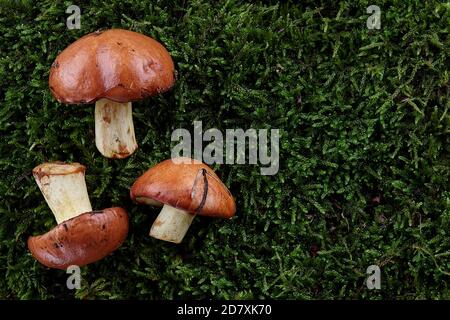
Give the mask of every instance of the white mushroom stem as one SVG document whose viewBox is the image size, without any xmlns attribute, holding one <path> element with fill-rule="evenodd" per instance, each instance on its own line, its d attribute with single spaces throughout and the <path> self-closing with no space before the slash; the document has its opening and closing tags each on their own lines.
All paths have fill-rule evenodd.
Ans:
<svg viewBox="0 0 450 320">
<path fill-rule="evenodd" d="M 150 236 L 158 239 L 175 243 L 180 243 L 183 239 L 193 220 L 196 215 L 170 206 L 165 204 L 162 209 L 160 213 L 154 222 L 151 228 L 150 232 Z"/>
<path fill-rule="evenodd" d="M 102 155 L 108 158 L 125 158 L 131 155 L 138 147 L 136 142 L 132 114 L 132 106 L 131 102 L 121 103 L 115 102 L 104 98 L 97 101 L 95 105 L 95 137 L 97 149 L 99 150 Z"/>
<path fill-rule="evenodd" d="M 44 163 L 33 170 L 33 174 L 38 185 L 47 203 L 54 215 L 58 224 L 86 212 L 92 211 L 85 181 L 85 167 L 79 164 Z"/>
</svg>

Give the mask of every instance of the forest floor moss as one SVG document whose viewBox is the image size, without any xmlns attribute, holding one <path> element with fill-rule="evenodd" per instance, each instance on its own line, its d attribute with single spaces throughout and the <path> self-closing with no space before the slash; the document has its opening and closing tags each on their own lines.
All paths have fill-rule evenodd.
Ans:
<svg viewBox="0 0 450 320">
<path fill-rule="evenodd" d="M 449 34 L 450 4 L 444 1 L 377 1 L 381 11 L 381 29 L 367 29 L 369 1 L 304 1 L 300 4 L 249 4 L 239 1 L 142 1 L 132 0 L 96 1 L 1 1 L 0 11 L 0 297 L 8 299 L 47 298 L 128 298 L 144 299 L 201 298 L 390 299 L 450 298 L 449 88 L 450 44 Z M 126 160 L 109 160 L 101 157 L 94 144 L 93 106 L 59 105 L 48 89 L 48 71 L 58 53 L 84 34 L 114 26 L 143 33 L 163 43 L 174 58 L 178 79 L 172 91 L 134 104 L 133 114 L 139 150 Z M 131 184 L 147 168 L 170 157 L 172 131 L 177 128 L 193 129 L 193 120 L 202 121 L 204 128 L 280 129 L 280 171 L 274 176 L 262 176 L 257 165 L 217 165 L 213 166 L 236 198 L 237 212 L 233 220 L 196 219 L 181 245 L 173 245 L 148 237 L 148 231 L 159 210 L 133 204 L 128 196 Z M 76 292 L 66 289 L 66 272 L 45 268 L 32 258 L 26 246 L 28 236 L 44 233 L 56 224 L 30 172 L 37 164 L 51 160 L 74 161 L 87 165 L 86 179 L 93 207 L 97 209 L 120 205 L 129 211 L 131 227 L 126 243 L 112 255 L 82 269 L 83 288 Z M 81 7 L 81 30 L 67 30 L 65 9 L 72 3 Z M 366 270 L 371 264 L 381 267 L 381 290 L 370 290 L 365 286 Z"/>
</svg>

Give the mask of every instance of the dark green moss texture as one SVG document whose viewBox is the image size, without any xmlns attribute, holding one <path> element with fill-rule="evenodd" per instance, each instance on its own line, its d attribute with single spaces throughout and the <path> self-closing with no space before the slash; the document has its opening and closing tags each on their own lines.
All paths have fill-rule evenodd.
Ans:
<svg viewBox="0 0 450 320">
<path fill-rule="evenodd" d="M 295 2 L 192 1 L 0 1 L 0 298 L 9 299 L 203 299 L 450 299 L 450 171 L 449 151 L 450 3 L 445 1 L 309 1 Z M 170 92 L 134 104 L 133 114 L 139 150 L 126 160 L 103 159 L 94 144 L 94 105 L 80 106 L 58 104 L 48 89 L 49 68 L 57 55 L 74 40 L 96 30 L 116 27 L 147 34 L 164 44 L 172 56 L 177 70 L 177 83 Z M 151 166 L 170 157 L 172 131 L 177 128 L 193 129 L 193 120 L 203 121 L 203 128 L 280 129 L 280 170 L 275 176 L 262 176 L 258 165 L 213 165 L 236 199 L 237 215 L 229 221 L 197 217 L 180 246 L 152 239 L 147 233 L 159 210 L 131 203 L 128 190 L 135 179 Z M 66 272 L 46 268 L 31 257 L 26 245 L 27 237 L 49 231 L 56 223 L 30 171 L 41 162 L 57 160 L 79 162 L 87 166 L 86 179 L 93 209 L 122 206 L 130 213 L 130 232 L 123 246 L 105 259 L 82 268 L 82 290 L 66 289 Z M 371 264 L 381 267 L 381 290 L 368 290 L 365 284 L 366 270 Z M 66 29 L 66 9 L 71 3 L 81 7 L 81 30 Z M 367 29 L 367 7 L 374 4 L 381 8 L 381 30 Z"/>
</svg>

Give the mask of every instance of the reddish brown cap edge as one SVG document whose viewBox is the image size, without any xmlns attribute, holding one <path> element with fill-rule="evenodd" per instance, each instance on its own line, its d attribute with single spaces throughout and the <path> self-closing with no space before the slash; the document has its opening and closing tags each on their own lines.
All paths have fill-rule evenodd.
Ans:
<svg viewBox="0 0 450 320">
<path fill-rule="evenodd" d="M 68 266 L 72 265 L 83 266 L 101 259 L 108 255 L 118 248 L 123 242 L 127 235 L 129 226 L 128 215 L 124 209 L 119 207 L 114 207 L 98 211 L 87 212 L 66 221 L 58 225 L 48 232 L 39 236 L 30 236 L 28 239 L 28 247 L 32 255 L 42 264 L 48 267 L 65 270 Z"/>
</svg>

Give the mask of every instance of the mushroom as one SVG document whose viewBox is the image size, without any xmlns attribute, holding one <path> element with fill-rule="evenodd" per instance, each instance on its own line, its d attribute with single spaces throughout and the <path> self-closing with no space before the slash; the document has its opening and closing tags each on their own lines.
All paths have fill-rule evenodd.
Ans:
<svg viewBox="0 0 450 320">
<path fill-rule="evenodd" d="M 55 217 L 58 224 L 66 220 L 76 217 L 82 213 L 92 211 L 91 204 L 89 198 L 85 181 L 85 174 L 86 168 L 82 165 L 78 163 L 67 164 L 63 162 L 53 162 L 51 163 L 44 163 L 38 166 L 33 169 L 33 175 L 47 203 Z"/>
<path fill-rule="evenodd" d="M 151 168 L 135 181 L 130 191 L 131 199 L 137 203 L 163 207 L 151 228 L 150 235 L 155 238 L 175 243 L 181 243 L 196 214 L 210 217 L 229 218 L 233 217 L 236 211 L 234 199 L 230 192 L 211 168 L 199 161 L 188 158 L 182 157 L 163 161 Z"/>
<path fill-rule="evenodd" d="M 128 215 L 124 209 L 117 207 L 110 208 L 98 211 L 92 211 L 84 178 L 86 168 L 78 163 L 51 162 L 42 164 L 33 169 L 33 175 L 47 203 L 55 216 L 58 225 L 48 232 L 42 235 L 28 237 L 28 247 L 33 256 L 41 263 L 49 268 L 66 269 L 71 265 L 83 266 L 101 259 L 117 249 L 124 241 L 128 232 Z"/>
<path fill-rule="evenodd" d="M 175 82 L 173 61 L 166 49 L 157 41 L 142 34 L 122 29 L 112 29 L 104 31 L 98 31 L 84 36 L 70 45 L 62 52 L 57 57 L 51 67 L 49 78 L 49 87 L 53 95 L 59 102 L 69 104 L 86 104 L 95 103 L 95 137 L 96 145 L 101 154 L 109 158 L 125 158 L 132 154 L 137 148 L 132 117 L 132 107 L 131 102 L 164 92 L 171 88 Z"/>
</svg>

